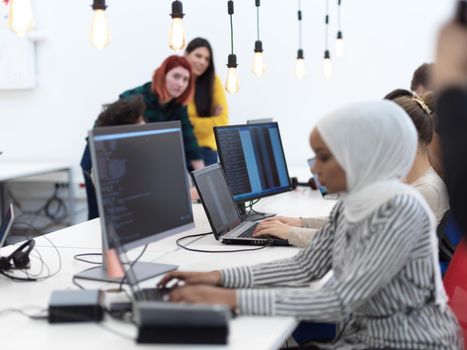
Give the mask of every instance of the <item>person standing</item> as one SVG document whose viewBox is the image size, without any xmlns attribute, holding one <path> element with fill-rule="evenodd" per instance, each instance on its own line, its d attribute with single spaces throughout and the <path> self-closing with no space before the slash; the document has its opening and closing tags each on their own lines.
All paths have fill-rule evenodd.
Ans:
<svg viewBox="0 0 467 350">
<path fill-rule="evenodd" d="M 141 86 L 126 91 L 119 95 L 120 99 L 135 95 L 142 95 L 146 108 L 144 116 L 148 123 L 154 122 L 171 121 L 177 120 L 181 122 L 181 126 L 185 151 L 187 166 L 190 170 L 204 168 L 204 163 L 201 152 L 193 132 L 193 128 L 189 120 L 186 106 L 193 94 L 194 82 L 194 78 L 191 72 L 191 64 L 183 57 L 172 55 L 165 59 L 159 68 L 156 69 L 153 75 L 152 81 L 148 82 Z"/>
<path fill-rule="evenodd" d="M 227 125 L 228 123 L 228 109 L 226 97 L 221 79 L 215 73 L 213 58 L 213 52 L 210 44 L 206 39 L 200 38 L 194 38 L 187 46 L 185 53 L 185 57 L 190 63 L 192 67 L 192 72 L 195 82 L 195 87 L 194 98 L 188 103 L 188 111 L 189 119 L 193 126 L 195 135 L 200 146 L 203 159 L 205 164 L 209 165 L 217 162 L 217 148 L 213 131 L 213 127 Z"/>
</svg>

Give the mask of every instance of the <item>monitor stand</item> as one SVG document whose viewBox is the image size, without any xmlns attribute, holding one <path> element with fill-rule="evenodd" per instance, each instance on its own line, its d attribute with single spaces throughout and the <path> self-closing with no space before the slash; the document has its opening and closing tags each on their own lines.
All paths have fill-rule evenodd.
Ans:
<svg viewBox="0 0 467 350">
<path fill-rule="evenodd" d="M 278 214 L 274 213 L 268 213 L 260 212 L 256 211 L 253 209 L 246 210 L 245 203 L 237 203 L 238 208 L 241 215 L 244 220 L 249 221 L 253 221 L 262 220 L 266 218 L 275 216 Z"/>
<path fill-rule="evenodd" d="M 136 276 L 137 281 L 139 282 L 158 276 L 177 269 L 179 267 L 176 265 L 163 264 L 157 263 L 138 262 L 134 264 L 133 263 L 132 268 Z M 121 283 L 123 278 L 116 278 L 108 277 L 107 272 L 103 265 L 102 265 L 81 272 L 75 275 L 74 278 L 94 281 L 98 281 L 114 283 Z M 124 283 L 129 283 L 126 279 Z"/>
</svg>

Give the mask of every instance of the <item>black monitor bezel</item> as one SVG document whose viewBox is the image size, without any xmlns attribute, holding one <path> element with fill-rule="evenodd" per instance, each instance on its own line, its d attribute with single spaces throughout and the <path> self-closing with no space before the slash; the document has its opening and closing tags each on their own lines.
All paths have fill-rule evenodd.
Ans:
<svg viewBox="0 0 467 350">
<path fill-rule="evenodd" d="M 234 125 L 222 126 L 217 126 L 213 128 L 217 147 L 218 151 L 219 159 L 223 169 L 225 169 L 225 163 L 223 158 L 222 147 L 219 140 L 218 130 L 232 129 L 245 128 L 254 128 L 262 126 L 273 126 L 277 127 L 279 138 L 280 147 L 282 151 L 282 157 L 284 162 L 288 180 L 288 186 L 281 187 L 276 191 L 265 193 L 252 195 L 248 197 L 241 198 L 240 200 L 237 200 L 234 195 L 232 196 L 234 200 L 237 204 L 243 203 L 257 199 L 263 198 L 282 193 L 287 192 L 292 190 L 292 184 L 290 180 L 290 177 L 286 160 L 279 127 L 278 122 L 267 122 L 265 123 L 239 124 Z M 228 185 L 228 178 L 224 171 L 226 178 Z"/>
<path fill-rule="evenodd" d="M 134 132 L 156 130 L 171 129 L 175 128 L 179 130 L 180 142 L 182 149 L 183 165 L 187 164 L 186 163 L 181 126 L 181 121 L 171 121 L 167 122 L 162 122 L 142 124 L 122 125 L 115 126 L 97 127 L 88 132 L 90 151 L 93 164 L 97 163 L 93 137 L 97 136 L 117 134 L 128 132 Z M 146 238 L 123 244 L 121 247 L 127 250 L 151 243 L 182 232 L 195 228 L 194 219 L 193 207 L 190 204 L 191 214 L 191 222 L 182 226 L 166 231 L 152 235 Z M 105 219 L 105 215 L 99 181 L 95 181 L 96 196 L 99 210 L 101 226 L 102 240 L 102 246 L 103 252 L 109 249 L 109 236 Z M 188 192 L 188 198 L 190 198 L 189 189 L 188 172 L 185 172 L 185 179 Z M 96 178 L 98 178 L 98 167 L 93 168 L 96 174 Z"/>
</svg>

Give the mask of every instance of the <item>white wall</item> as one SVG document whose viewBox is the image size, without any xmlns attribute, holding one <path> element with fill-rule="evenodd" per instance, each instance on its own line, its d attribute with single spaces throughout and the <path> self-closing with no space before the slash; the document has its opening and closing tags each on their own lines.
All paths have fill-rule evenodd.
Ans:
<svg viewBox="0 0 467 350">
<path fill-rule="evenodd" d="M 232 123 L 241 123 L 248 119 L 262 117 L 274 117 L 280 124 L 287 159 L 290 164 L 303 163 L 310 153 L 307 141 L 309 131 L 318 118 L 326 112 L 351 101 L 380 98 L 395 87 L 408 88 L 413 70 L 421 63 L 433 60 L 435 39 L 440 23 L 450 16 L 455 0 L 343 0 L 343 26 L 347 55 L 340 61 L 334 60 L 334 77 L 327 82 L 322 74 L 324 1 L 302 0 L 304 20 L 304 46 L 308 75 L 304 81 L 296 80 L 293 73 L 298 39 L 298 30 L 296 17 L 297 0 L 262 0 L 262 37 L 268 69 L 266 76 L 258 80 L 251 72 L 256 16 L 253 0 L 237 0 L 234 18 L 235 34 L 235 50 L 238 57 L 241 88 L 240 93 L 228 97 Z M 109 47 L 100 51 L 91 47 L 88 38 L 91 15 L 90 1 L 74 0 L 33 0 L 38 29 L 46 32 L 47 38 L 37 48 L 38 86 L 32 91 L 0 91 L 0 148 L 7 158 L 64 160 L 78 164 L 84 144 L 85 131 L 91 127 L 100 109 L 101 104 L 115 100 L 120 92 L 148 81 L 154 69 L 170 52 L 167 46 L 167 35 L 169 24 L 170 0 L 108 1 L 108 13 L 113 39 Z M 217 72 L 225 79 L 227 57 L 229 49 L 229 26 L 226 0 L 183 0 L 186 16 L 184 22 L 188 38 L 203 36 L 209 39 L 214 47 Z M 331 44 L 335 36 L 336 1 L 331 1 Z"/>
</svg>

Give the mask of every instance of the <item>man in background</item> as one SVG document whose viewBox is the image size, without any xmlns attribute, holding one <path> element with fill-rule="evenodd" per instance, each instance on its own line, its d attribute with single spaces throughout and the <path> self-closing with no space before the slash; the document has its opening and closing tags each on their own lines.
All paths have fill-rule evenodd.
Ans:
<svg viewBox="0 0 467 350">
<path fill-rule="evenodd" d="M 434 65 L 433 63 L 424 63 L 416 69 L 413 75 L 410 88 L 412 92 L 419 96 L 422 96 L 429 92 L 433 92 L 431 80 L 432 73 Z"/>
</svg>

